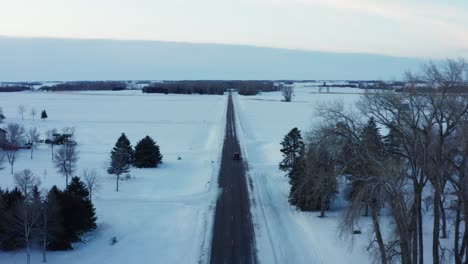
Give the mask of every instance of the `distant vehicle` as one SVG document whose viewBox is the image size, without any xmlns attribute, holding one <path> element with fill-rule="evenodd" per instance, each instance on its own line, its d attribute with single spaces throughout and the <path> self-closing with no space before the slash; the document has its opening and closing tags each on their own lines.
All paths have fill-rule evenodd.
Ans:
<svg viewBox="0 0 468 264">
<path fill-rule="evenodd" d="M 233 155 L 233 160 L 240 160 L 241 159 L 240 154 L 239 152 L 235 152 Z"/>
</svg>

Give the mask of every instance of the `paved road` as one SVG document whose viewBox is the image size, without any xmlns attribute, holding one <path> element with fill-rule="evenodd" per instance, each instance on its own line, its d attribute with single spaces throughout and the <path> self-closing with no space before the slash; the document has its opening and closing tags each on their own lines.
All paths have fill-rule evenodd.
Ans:
<svg viewBox="0 0 468 264">
<path fill-rule="evenodd" d="M 235 124 L 234 109 L 231 96 L 229 94 L 226 123 L 226 132 L 222 156 L 222 160 L 219 178 L 219 185 L 221 192 L 216 206 L 210 262 L 218 264 L 223 263 L 256 263 L 256 258 L 253 243 L 254 235 L 252 221 L 249 206 L 248 192 L 246 180 L 244 164 L 241 160 L 232 160 L 233 153 L 240 152 L 240 148 L 236 133 Z"/>
</svg>

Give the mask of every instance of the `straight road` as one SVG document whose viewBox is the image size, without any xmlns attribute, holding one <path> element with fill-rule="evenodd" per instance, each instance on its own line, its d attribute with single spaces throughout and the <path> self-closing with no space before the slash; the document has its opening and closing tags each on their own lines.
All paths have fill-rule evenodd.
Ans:
<svg viewBox="0 0 468 264">
<path fill-rule="evenodd" d="M 221 193 L 217 201 L 215 214 L 210 262 L 215 264 L 234 263 L 256 263 L 256 258 L 253 244 L 254 234 L 250 211 L 247 185 L 245 173 L 245 168 L 242 160 L 233 160 L 233 154 L 241 151 L 236 133 L 235 114 L 231 95 L 229 95 L 228 102 L 226 124 L 226 133 L 223 148 L 221 165 L 218 184 L 221 190 Z"/>
</svg>

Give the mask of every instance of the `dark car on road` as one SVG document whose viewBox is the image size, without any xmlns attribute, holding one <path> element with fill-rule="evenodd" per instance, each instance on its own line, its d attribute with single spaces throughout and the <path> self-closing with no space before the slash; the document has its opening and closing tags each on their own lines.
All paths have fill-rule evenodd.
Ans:
<svg viewBox="0 0 468 264">
<path fill-rule="evenodd" d="M 240 154 L 239 152 L 235 152 L 233 155 L 233 160 L 240 160 L 241 159 Z"/>
</svg>

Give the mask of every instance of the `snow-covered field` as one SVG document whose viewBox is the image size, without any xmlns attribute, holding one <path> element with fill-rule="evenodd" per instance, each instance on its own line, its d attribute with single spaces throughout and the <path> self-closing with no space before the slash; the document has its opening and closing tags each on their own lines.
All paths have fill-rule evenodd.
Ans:
<svg viewBox="0 0 468 264">
<path fill-rule="evenodd" d="M 283 137 L 294 127 L 298 127 L 303 133 L 307 132 L 318 119 L 314 114 L 317 104 L 341 100 L 350 106 L 359 99 L 362 90 L 345 88 L 332 88 L 330 94 L 321 94 L 317 93 L 318 88 L 296 87 L 294 101 L 289 103 L 282 102 L 282 97 L 280 93 L 265 93 L 254 97 L 238 96 L 235 100 L 238 116 L 238 134 L 242 143 L 249 168 L 249 177 L 252 182 L 251 186 L 254 222 L 256 235 L 256 245 L 261 263 L 368 263 L 372 261 L 364 248 L 369 239 L 365 231 L 369 229 L 365 223 L 361 227 L 364 232 L 356 241 L 352 249 L 349 242 L 340 238 L 337 229 L 342 212 L 339 201 L 333 205 L 332 210 L 327 213 L 327 218 L 317 218 L 319 213 L 299 212 L 288 204 L 289 185 L 283 171 L 278 171 L 278 164 L 282 158 L 280 151 L 280 143 Z"/>
<path fill-rule="evenodd" d="M 54 264 L 73 263 L 97 264 L 102 263 L 197 263 L 207 257 L 211 235 L 211 223 L 217 192 L 217 176 L 225 125 L 226 96 L 168 95 L 153 95 L 143 94 L 139 91 L 124 91 L 120 92 L 86 92 L 64 93 L 28 92 L 0 94 L 0 104 L 7 118 L 5 122 L 17 122 L 27 127 L 36 126 L 42 133 L 51 128 L 75 127 L 80 156 L 77 175 L 85 168 L 96 169 L 100 175 L 101 189 L 94 200 L 98 218 L 98 229 L 86 237 L 87 244 L 75 244 L 75 250 L 68 252 L 48 252 L 48 263 Z M 119 192 L 115 192 L 115 179 L 106 173 L 106 169 L 110 151 L 123 131 L 134 145 L 147 134 L 152 137 L 160 144 L 164 165 L 155 169 L 131 169 L 132 179 L 121 183 Z M 14 171 L 29 168 L 42 179 L 42 187 L 50 188 L 53 184 L 63 189 L 66 180 L 56 172 L 51 161 L 51 152 L 48 145 L 40 145 L 35 152 L 34 160 L 30 160 L 28 150 L 21 151 Z M 0 263 L 25 263 L 24 251 L 0 252 Z M 5 163 L 6 168 L 0 172 L 0 188 L 9 188 L 13 187 L 13 178 L 9 172 L 9 164 Z M 28 111 L 33 107 L 39 112 L 45 108 L 49 116 L 48 120 L 42 122 L 37 114 L 34 123 Z M 28 109 L 23 122 L 17 111 L 18 105 L 23 105 Z M 41 263 L 40 250 L 35 250 L 31 263 Z M 111 247 L 108 241 L 115 236 L 119 242 Z"/>
</svg>

